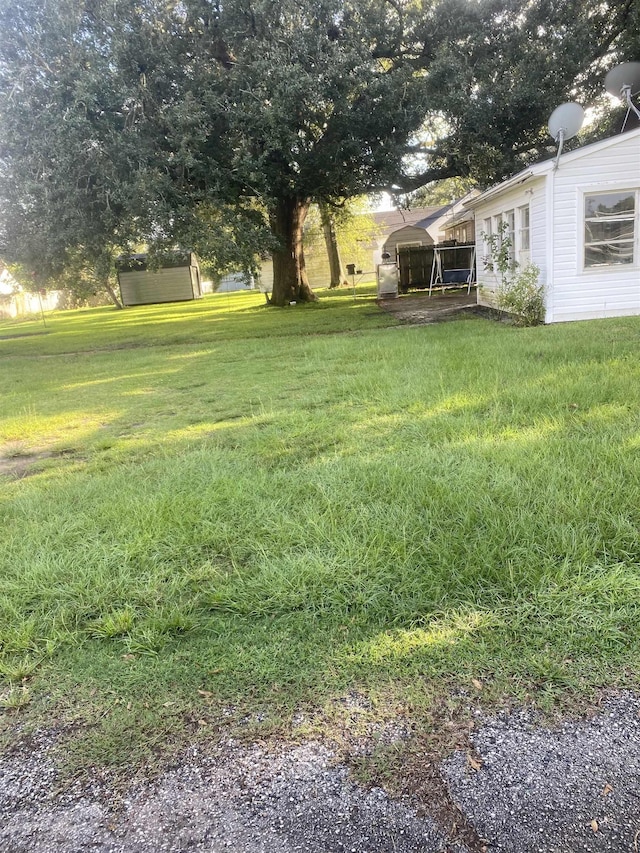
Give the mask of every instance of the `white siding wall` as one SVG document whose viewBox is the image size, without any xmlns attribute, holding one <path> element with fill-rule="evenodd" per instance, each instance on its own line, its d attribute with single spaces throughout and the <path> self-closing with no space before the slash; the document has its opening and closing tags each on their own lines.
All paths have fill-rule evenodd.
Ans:
<svg viewBox="0 0 640 853">
<path fill-rule="evenodd" d="M 636 223 L 635 263 L 631 265 L 615 265 L 608 267 L 585 269 L 583 261 L 584 194 L 640 188 L 640 137 L 636 131 L 616 137 L 614 142 L 563 162 L 553 176 L 553 300 L 550 321 L 560 321 L 640 314 L 640 251 L 637 218 Z"/>
<path fill-rule="evenodd" d="M 498 277 L 493 273 L 485 269 L 484 262 L 486 256 L 485 243 L 481 234 L 485 229 L 484 223 L 486 219 L 493 219 L 508 210 L 516 210 L 516 235 L 518 231 L 517 210 L 528 204 L 530 209 L 530 261 L 541 269 L 540 280 L 546 286 L 547 267 L 546 254 L 546 204 L 545 181 L 543 177 L 530 179 L 525 183 L 508 191 L 498 194 L 474 209 L 477 253 L 478 304 L 496 308 L 496 292 L 498 285 Z M 516 248 L 518 243 L 516 236 Z"/>
<path fill-rule="evenodd" d="M 531 185 L 532 193 L 530 197 L 530 233 L 531 245 L 530 262 L 540 267 L 540 282 L 544 285 L 546 295 L 549 289 L 549 283 L 548 254 L 547 250 L 548 242 L 548 206 L 546 181 L 544 177 L 536 179 Z M 544 300 L 547 301 L 548 295 Z"/>
</svg>

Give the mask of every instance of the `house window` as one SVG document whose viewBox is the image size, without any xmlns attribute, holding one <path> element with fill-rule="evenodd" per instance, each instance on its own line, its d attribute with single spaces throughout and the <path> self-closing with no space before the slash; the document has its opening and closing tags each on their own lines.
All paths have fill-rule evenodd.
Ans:
<svg viewBox="0 0 640 853">
<path fill-rule="evenodd" d="M 585 196 L 584 219 L 584 264 L 586 268 L 610 265 L 632 264 L 634 260 L 634 246 L 637 233 L 637 194 L 633 191 L 621 191 L 623 192 L 597 194 Z"/>
<path fill-rule="evenodd" d="M 530 209 L 528 205 L 518 208 L 519 243 L 519 250 L 521 254 L 529 253 L 530 249 Z"/>
<path fill-rule="evenodd" d="M 482 238 L 483 236 L 483 251 L 485 256 L 488 257 L 491 251 L 491 246 L 489 238 L 493 234 L 492 225 L 492 218 L 487 218 L 483 220 Z"/>
<path fill-rule="evenodd" d="M 507 210 L 504 215 L 504 222 L 506 226 L 504 229 L 504 239 L 508 241 L 509 253 L 509 259 L 512 264 L 515 259 L 515 215 L 514 210 Z"/>
</svg>

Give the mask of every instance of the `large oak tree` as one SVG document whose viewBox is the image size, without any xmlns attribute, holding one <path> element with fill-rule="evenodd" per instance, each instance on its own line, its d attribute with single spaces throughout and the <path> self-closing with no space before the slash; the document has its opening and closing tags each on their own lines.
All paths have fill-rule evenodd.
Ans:
<svg viewBox="0 0 640 853">
<path fill-rule="evenodd" d="M 314 298 L 305 274 L 302 228 L 311 201 L 324 204 L 386 186 L 408 191 L 437 178 L 472 175 L 480 184 L 498 179 L 548 151 L 544 127 L 550 110 L 573 91 L 588 101 L 596 96 L 605 67 L 635 49 L 629 29 L 639 22 L 634 0 L 476 0 L 78 0 L 0 0 L 0 254 L 47 272 L 64 264 L 68 251 L 82 251 L 99 266 L 115 246 L 125 248 L 142 239 L 154 246 L 189 245 L 221 266 L 234 262 L 247 266 L 260 250 L 274 253 L 274 304 Z"/>
</svg>

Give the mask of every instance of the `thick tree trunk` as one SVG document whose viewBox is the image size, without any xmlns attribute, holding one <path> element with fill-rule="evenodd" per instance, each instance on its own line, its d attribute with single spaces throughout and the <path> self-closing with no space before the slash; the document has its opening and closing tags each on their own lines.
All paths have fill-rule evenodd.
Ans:
<svg viewBox="0 0 640 853">
<path fill-rule="evenodd" d="M 308 199 L 296 197 L 279 199 L 270 212 L 271 227 L 280 244 L 280 248 L 273 252 L 273 271 L 274 277 L 271 304 L 282 307 L 292 302 L 301 302 L 316 301 L 317 299 L 310 286 L 306 271 L 303 247 L 303 227 L 310 203 Z"/>
<path fill-rule="evenodd" d="M 328 206 L 320 203 L 319 207 L 330 270 L 330 280 L 329 287 L 333 288 L 349 284 L 346 276 L 346 272 L 340 254 L 337 239 L 334 219 Z"/>
</svg>

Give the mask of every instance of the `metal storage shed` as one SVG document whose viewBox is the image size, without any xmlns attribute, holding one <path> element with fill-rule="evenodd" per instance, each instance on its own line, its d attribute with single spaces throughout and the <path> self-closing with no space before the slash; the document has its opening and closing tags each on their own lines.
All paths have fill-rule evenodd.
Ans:
<svg viewBox="0 0 640 853">
<path fill-rule="evenodd" d="M 200 269 L 196 255 L 192 252 L 182 252 L 163 256 L 151 263 L 147 254 L 138 254 L 123 256 L 117 259 L 116 266 L 123 305 L 127 306 L 191 300 L 200 298 L 202 294 Z"/>
</svg>

